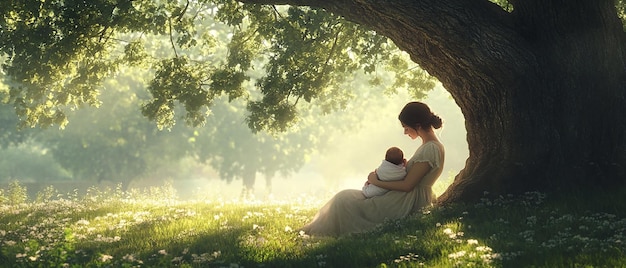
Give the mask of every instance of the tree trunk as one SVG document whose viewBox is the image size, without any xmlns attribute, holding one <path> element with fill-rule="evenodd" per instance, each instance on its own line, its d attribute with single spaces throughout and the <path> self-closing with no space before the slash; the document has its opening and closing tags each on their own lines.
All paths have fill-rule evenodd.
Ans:
<svg viewBox="0 0 626 268">
<path fill-rule="evenodd" d="M 252 168 L 245 166 L 243 168 L 242 174 L 242 178 L 243 186 L 240 198 L 243 199 L 252 199 L 254 196 L 254 187 L 256 179 L 256 170 Z"/>
<path fill-rule="evenodd" d="M 514 12 L 508 13 L 489 1 L 442 0 L 410 1 L 280 1 L 287 4 L 316 5 L 370 28 L 391 39 L 425 70 L 438 79 L 451 94 L 465 116 L 468 142 L 470 154 L 465 167 L 456 177 L 454 182 L 438 200 L 442 203 L 477 200 L 487 192 L 496 195 L 536 190 L 546 192 L 595 189 L 602 187 L 624 186 L 626 179 L 626 44 L 622 27 L 612 0 L 580 1 L 554 0 L 514 1 Z M 275 2 L 277 1 L 249 1 L 244 2 Z M 436 112 L 438 107 L 430 107 Z"/>
</svg>

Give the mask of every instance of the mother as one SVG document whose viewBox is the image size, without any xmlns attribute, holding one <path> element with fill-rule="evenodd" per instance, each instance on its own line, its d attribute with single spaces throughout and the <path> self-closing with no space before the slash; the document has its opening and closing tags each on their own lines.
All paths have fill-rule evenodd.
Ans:
<svg viewBox="0 0 626 268">
<path fill-rule="evenodd" d="M 375 171 L 368 175 L 368 183 L 391 190 L 384 195 L 366 198 L 360 190 L 344 190 L 338 193 L 327 203 L 320 210 L 311 222 L 302 228 L 304 232 L 311 235 L 328 236 L 337 236 L 368 231 L 388 219 L 399 219 L 431 205 L 436 198 L 432 190 L 432 186 L 442 172 L 444 161 L 444 148 L 433 131 L 443 125 L 440 117 L 432 113 L 430 109 L 426 104 L 419 102 L 409 102 L 402 110 L 398 116 L 406 135 L 415 140 L 419 137 L 422 143 L 407 163 L 407 176 L 401 181 L 379 181 Z"/>
</svg>

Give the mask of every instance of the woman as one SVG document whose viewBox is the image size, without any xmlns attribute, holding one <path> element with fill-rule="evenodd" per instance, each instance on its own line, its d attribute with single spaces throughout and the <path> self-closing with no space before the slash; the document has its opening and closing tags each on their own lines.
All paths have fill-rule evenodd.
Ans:
<svg viewBox="0 0 626 268">
<path fill-rule="evenodd" d="M 382 223 L 387 219 L 399 219 L 431 205 L 436 198 L 431 187 L 440 175 L 444 164 L 444 148 L 433 131 L 443 125 L 440 117 L 432 113 L 430 109 L 426 104 L 419 102 L 410 102 L 403 108 L 398 117 L 404 129 L 404 134 L 413 139 L 421 138 L 422 143 L 415 153 L 407 162 L 407 175 L 403 180 L 395 181 L 379 181 L 375 171 L 370 173 L 367 182 L 386 189 L 392 190 L 383 195 L 366 199 L 361 190 L 344 190 L 336 194 L 328 203 L 323 206 L 311 222 L 302 228 L 304 232 L 311 235 L 328 236 L 337 236 L 368 231 L 373 229 L 377 225 Z"/>
</svg>

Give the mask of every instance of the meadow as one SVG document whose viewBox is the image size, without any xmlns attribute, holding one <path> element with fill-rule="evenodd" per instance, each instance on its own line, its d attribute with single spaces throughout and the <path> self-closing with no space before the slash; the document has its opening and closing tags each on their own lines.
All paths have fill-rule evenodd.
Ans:
<svg viewBox="0 0 626 268">
<path fill-rule="evenodd" d="M 27 198 L 25 187 L 16 182 L 0 191 L 0 267 L 308 267 L 626 267 L 626 212 L 625 191 L 603 192 L 593 196 L 574 195 L 564 196 L 549 196 L 536 192 L 521 195 L 482 199 L 479 203 L 434 208 L 401 220 L 388 221 L 371 232 L 338 238 L 311 237 L 297 230 L 310 219 L 328 197 L 297 196 L 284 200 L 270 198 L 241 200 L 199 195 L 181 200 L 171 186 L 155 187 L 141 191 L 91 187 L 84 195 L 77 192 L 60 193 L 51 186 L 40 191 L 35 198 Z"/>
</svg>

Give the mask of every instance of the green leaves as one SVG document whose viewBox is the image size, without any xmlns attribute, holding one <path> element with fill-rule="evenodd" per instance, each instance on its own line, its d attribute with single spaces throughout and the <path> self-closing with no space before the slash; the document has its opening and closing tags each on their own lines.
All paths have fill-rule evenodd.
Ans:
<svg viewBox="0 0 626 268">
<path fill-rule="evenodd" d="M 234 68 L 230 68 L 228 69 L 219 69 L 214 71 L 211 76 L 211 89 L 216 92 L 223 92 L 227 94 L 229 98 L 229 101 L 245 96 L 248 92 L 241 86 L 248 78 L 243 72 Z"/>
<path fill-rule="evenodd" d="M 183 56 L 163 60 L 158 66 L 155 75 L 148 88 L 153 97 L 152 101 L 142 107 L 142 113 L 150 119 L 156 121 L 159 126 L 171 126 L 175 124 L 174 115 L 174 101 L 178 100 L 183 104 L 187 112 L 185 119 L 190 124 L 195 126 L 200 125 L 204 122 L 205 118 L 201 113 L 202 107 L 210 105 L 214 95 L 210 92 L 203 89 L 203 77 L 202 66 L 191 64 L 187 58 Z"/>
<path fill-rule="evenodd" d="M 103 78 L 109 76 L 118 65 L 108 57 L 107 50 L 112 44 L 109 39 L 113 31 L 107 30 L 112 27 L 110 18 L 113 7 L 102 2 L 71 1 L 67 3 L 56 1 L 47 2 L 35 1 L 11 2 L 0 24 L 0 39 L 4 40 L 0 46 L 0 51 L 8 57 L 7 64 L 3 66 L 11 83 L 8 101 L 13 103 L 18 114 L 22 119 L 22 126 L 46 126 L 55 124 L 64 126 L 67 122 L 63 107 L 76 107 L 83 104 L 98 105 L 98 89 Z"/>
<path fill-rule="evenodd" d="M 267 103 L 256 101 L 252 101 L 248 103 L 247 108 L 249 114 L 246 121 L 251 130 L 255 130 L 285 131 L 291 127 L 295 123 L 298 116 L 297 112 L 294 106 L 284 103 L 279 102 L 269 106 Z"/>
<path fill-rule="evenodd" d="M 434 88 L 435 82 L 433 78 L 429 76 L 426 72 L 416 66 L 410 67 L 410 63 L 407 55 L 398 54 L 400 55 L 393 55 L 387 63 L 385 69 L 395 74 L 394 81 L 392 85 L 386 88 L 386 93 L 391 94 L 396 94 L 399 89 L 405 89 L 415 99 L 422 99 L 426 97 L 426 93 Z"/>
<path fill-rule="evenodd" d="M 417 97 L 423 88 L 433 88 L 428 75 L 411 65 L 394 62 L 399 50 L 384 37 L 325 11 L 303 7 L 247 5 L 234 1 L 199 1 L 143 0 L 45 1 L 25 0 L 9 2 L 0 14 L 0 55 L 6 55 L 6 64 L 2 66 L 10 86 L 3 98 L 15 106 L 24 126 L 67 124 L 65 110 L 87 105 L 98 107 L 103 78 L 115 76 L 123 65 L 154 69 L 154 77 L 146 85 L 153 98 L 144 104 L 141 112 L 162 128 L 176 124 L 175 106 L 182 105 L 185 109 L 184 121 L 193 126 L 204 125 L 214 98 L 226 93 L 230 100 L 243 99 L 248 102 L 249 115 L 247 121 L 253 131 L 284 130 L 296 124 L 300 110 L 317 106 L 327 113 L 343 108 L 353 95 L 353 89 L 346 85 L 358 69 L 373 75 L 372 81 L 381 84 L 377 68 L 389 60 L 397 80 L 389 85 L 414 88 Z M 247 87 L 249 79 L 255 88 Z"/>
<path fill-rule="evenodd" d="M 621 20 L 624 28 L 624 31 L 626 31 L 626 1 L 624 0 L 616 0 L 616 8 L 618 12 L 618 16 Z"/>
<path fill-rule="evenodd" d="M 145 46 L 143 44 L 140 39 L 136 39 L 127 44 L 124 48 L 124 56 L 123 60 L 127 62 L 130 66 L 137 65 L 141 65 L 146 59 L 148 55 L 145 50 Z"/>
</svg>

